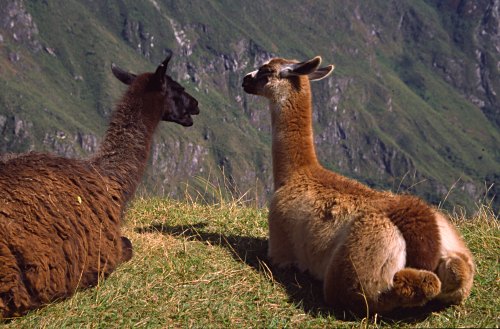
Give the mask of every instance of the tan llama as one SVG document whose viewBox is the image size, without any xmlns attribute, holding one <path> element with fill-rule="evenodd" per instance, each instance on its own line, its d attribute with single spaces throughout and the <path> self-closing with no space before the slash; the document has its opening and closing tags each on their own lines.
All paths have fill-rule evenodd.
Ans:
<svg viewBox="0 0 500 329">
<path fill-rule="evenodd" d="M 360 315 L 388 312 L 398 307 L 422 306 L 434 298 L 450 305 L 460 303 L 470 294 L 475 268 L 471 253 L 454 227 L 444 215 L 418 198 L 410 195 L 400 195 L 374 190 L 360 183 L 325 169 L 318 163 L 313 142 L 312 113 L 310 82 L 324 78 L 333 71 L 333 64 L 320 69 L 321 57 L 317 57 L 305 62 L 275 58 L 244 77 L 243 86 L 245 92 L 265 97 L 269 100 L 272 123 L 272 151 L 274 190 L 269 212 L 269 245 L 268 256 L 273 263 L 280 266 L 295 265 L 300 269 L 308 271 L 323 282 L 325 300 L 337 310 L 350 310 Z"/>
</svg>

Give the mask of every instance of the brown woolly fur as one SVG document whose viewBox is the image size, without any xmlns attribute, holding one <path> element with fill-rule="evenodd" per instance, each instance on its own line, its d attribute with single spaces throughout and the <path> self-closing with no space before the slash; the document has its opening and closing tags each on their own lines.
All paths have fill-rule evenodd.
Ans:
<svg viewBox="0 0 500 329">
<path fill-rule="evenodd" d="M 165 74 L 164 69 L 136 76 L 112 67 L 116 76 L 132 84 L 113 113 L 110 125 L 99 152 L 89 160 L 68 159 L 47 154 L 31 153 L 0 158 L 0 320 L 17 316 L 56 300 L 70 296 L 78 289 L 92 286 L 108 275 L 121 263 L 132 258 L 132 246 L 129 240 L 120 234 L 126 202 L 131 198 L 142 175 L 149 153 L 153 133 L 160 120 L 174 121 L 186 125 L 193 124 L 189 115 L 198 113 L 197 102 Z M 159 67 L 166 67 L 168 60 Z"/>
<path fill-rule="evenodd" d="M 243 81 L 243 88 L 248 93 L 266 97 L 271 103 L 273 174 L 275 189 L 269 208 L 269 245 L 268 254 L 272 262 L 279 266 L 293 265 L 308 271 L 323 282 L 324 300 L 338 310 L 349 310 L 363 316 L 389 312 L 398 307 L 414 307 L 421 306 L 434 299 L 447 304 L 461 303 L 470 293 L 475 269 L 471 253 L 447 217 L 417 197 L 374 190 L 358 182 L 329 171 L 322 167 L 317 159 L 313 141 L 310 81 L 322 79 L 332 72 L 334 66 L 319 68 L 322 58 L 317 57 L 305 62 L 275 58 L 264 64 L 257 70 L 246 75 Z"/>
<path fill-rule="evenodd" d="M 27 155 L 20 156 L 0 166 L 0 221 L 2 228 L 0 239 L 0 316 L 9 317 L 20 315 L 31 309 L 60 298 L 70 296 L 77 287 L 87 287 L 96 283 L 100 275 L 105 276 L 112 272 L 121 262 L 128 260 L 129 255 L 123 256 L 120 231 L 123 203 L 120 186 L 105 177 L 101 178 L 88 162 L 54 157 L 49 155 L 32 153 Z"/>
</svg>

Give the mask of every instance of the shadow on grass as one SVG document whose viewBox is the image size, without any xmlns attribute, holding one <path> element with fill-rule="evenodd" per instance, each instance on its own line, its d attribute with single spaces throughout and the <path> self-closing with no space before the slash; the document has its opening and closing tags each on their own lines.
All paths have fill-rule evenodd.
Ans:
<svg viewBox="0 0 500 329">
<path fill-rule="evenodd" d="M 158 224 L 134 229 L 139 233 L 161 233 L 220 246 L 229 250 L 234 258 L 245 263 L 272 280 L 276 281 L 284 287 L 289 297 L 289 301 L 302 309 L 307 313 L 315 317 L 325 317 L 332 314 L 337 320 L 358 321 L 362 319 L 346 312 L 335 312 L 323 302 L 322 284 L 307 273 L 302 272 L 293 267 L 287 268 L 272 267 L 267 258 L 267 239 L 261 238 L 222 234 L 204 231 L 205 223 L 199 223 L 194 225 L 178 226 L 171 226 L 163 224 Z M 395 311 L 378 318 L 377 322 L 381 321 L 388 324 L 400 322 L 411 323 L 417 323 L 423 321 L 433 312 L 443 310 L 443 306 L 436 304 L 430 303 L 424 307 L 416 309 L 406 309 Z"/>
<path fill-rule="evenodd" d="M 135 229 L 139 233 L 159 232 L 170 235 L 185 238 L 189 240 L 195 240 L 223 247 L 229 250 L 236 261 L 242 261 L 264 275 L 273 279 L 285 288 L 291 302 L 304 309 L 304 311 L 317 315 L 327 315 L 330 311 L 323 301 L 321 283 L 306 273 L 301 272 L 293 268 L 288 268 L 284 269 L 271 267 L 270 263 L 267 259 L 267 239 L 261 238 L 232 235 L 227 235 L 204 231 L 205 224 L 201 223 L 187 226 L 170 226 L 161 224 L 138 228 Z"/>
</svg>

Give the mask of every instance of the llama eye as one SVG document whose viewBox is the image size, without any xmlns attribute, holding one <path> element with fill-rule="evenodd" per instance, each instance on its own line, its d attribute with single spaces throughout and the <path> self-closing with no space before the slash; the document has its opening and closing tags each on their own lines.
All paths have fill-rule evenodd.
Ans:
<svg viewBox="0 0 500 329">
<path fill-rule="evenodd" d="M 273 71 L 269 70 L 262 70 L 264 71 L 259 71 L 257 77 L 258 79 L 267 80 L 273 75 Z"/>
<path fill-rule="evenodd" d="M 261 67 L 258 71 L 258 74 L 261 75 L 270 75 L 274 73 L 272 69 L 270 67 L 264 66 L 265 67 Z"/>
</svg>

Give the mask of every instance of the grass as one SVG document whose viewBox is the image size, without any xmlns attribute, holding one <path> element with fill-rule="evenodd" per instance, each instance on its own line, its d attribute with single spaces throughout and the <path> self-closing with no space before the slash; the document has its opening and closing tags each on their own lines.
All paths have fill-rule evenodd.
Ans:
<svg viewBox="0 0 500 329">
<path fill-rule="evenodd" d="M 2 328 L 55 328 L 70 327 L 99 328 L 228 327 L 232 328 L 261 327 L 322 328 L 326 326 L 339 328 L 346 327 L 380 328 L 387 327 L 496 327 L 500 326 L 499 274 L 500 226 L 497 216 L 487 207 L 481 206 L 475 216 L 467 219 L 455 214 L 453 218 L 474 253 L 478 269 L 473 290 L 465 304 L 438 311 L 428 310 L 416 318 L 414 314 L 399 314 L 393 319 L 378 318 L 366 319 L 342 319 L 341 315 L 336 316 L 326 308 L 322 301 L 320 283 L 303 273 L 293 270 L 272 270 L 266 259 L 267 239 L 267 210 L 255 206 L 241 198 L 206 205 L 199 195 L 185 201 L 155 198 L 137 198 L 129 208 L 124 233 L 134 243 L 134 258 L 120 267 L 108 278 L 100 282 L 97 287 L 76 293 L 72 298 L 48 306 L 5 324 Z M 223 195 L 223 191 L 214 189 L 213 194 Z M 228 200 L 222 196 L 219 200 Z"/>
</svg>

